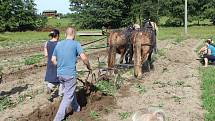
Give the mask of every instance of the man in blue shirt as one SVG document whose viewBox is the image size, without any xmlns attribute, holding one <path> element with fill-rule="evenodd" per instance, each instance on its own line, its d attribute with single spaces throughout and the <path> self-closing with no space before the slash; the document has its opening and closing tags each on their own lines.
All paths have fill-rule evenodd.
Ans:
<svg viewBox="0 0 215 121">
<path fill-rule="evenodd" d="M 57 113 L 55 117 L 54 121 L 62 121 L 65 117 L 67 110 L 71 105 L 72 107 L 75 112 L 79 112 L 80 111 L 80 107 L 78 103 L 77 102 L 75 91 L 76 87 L 76 68 L 77 56 L 80 56 L 87 68 L 91 71 L 91 69 L 89 61 L 87 57 L 84 53 L 83 48 L 82 48 L 80 43 L 74 40 L 75 36 L 75 29 L 71 27 L 69 27 L 66 32 L 66 40 L 63 40 L 57 44 L 53 53 L 52 60 L 52 61 L 56 66 L 57 64 L 57 75 L 64 88 L 64 95 L 62 101 L 60 105 Z"/>
</svg>

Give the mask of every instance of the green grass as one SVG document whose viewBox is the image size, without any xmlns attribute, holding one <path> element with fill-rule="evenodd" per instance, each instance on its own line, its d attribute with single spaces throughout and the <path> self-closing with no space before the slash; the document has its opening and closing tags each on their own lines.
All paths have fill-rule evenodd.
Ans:
<svg viewBox="0 0 215 121">
<path fill-rule="evenodd" d="M 47 26 L 52 26 L 54 28 L 65 28 L 72 25 L 72 19 L 70 18 L 63 18 L 59 19 L 53 18 L 49 18 L 47 24 Z"/>
<path fill-rule="evenodd" d="M 49 34 L 49 32 L 41 32 L 31 31 L 27 31 L 25 32 L 10 32 L 0 33 L 0 49 L 3 48 L 16 48 L 18 46 L 26 46 L 36 44 L 43 44 L 50 39 Z M 81 41 L 91 41 L 99 39 L 105 37 L 103 36 L 76 36 L 76 40 Z M 64 32 L 61 32 L 60 36 L 60 40 L 65 39 L 65 35 Z"/>
<path fill-rule="evenodd" d="M 44 57 L 44 55 L 42 54 L 37 54 L 35 55 L 25 59 L 24 61 L 25 65 L 31 65 L 39 63 Z"/>
<path fill-rule="evenodd" d="M 188 38 L 195 38 L 200 39 L 213 38 L 215 41 L 215 34 L 214 36 L 215 30 L 215 26 L 191 26 L 189 27 L 188 28 L 188 36 L 185 36 L 184 33 L 184 27 L 159 27 L 158 38 L 160 40 L 164 40 L 169 39 L 174 40 L 175 43 L 179 43 Z M 48 37 L 49 32 L 41 32 L 31 31 L 28 31 L 24 32 L 10 32 L 0 33 L 0 49 L 3 48 L 14 48 L 18 46 L 28 45 L 41 43 L 41 44 L 50 39 L 49 35 Z M 83 41 L 90 41 L 99 39 L 105 37 L 103 36 L 76 36 L 76 40 Z M 50 19 L 49 25 L 55 24 L 58 20 L 54 19 Z M 64 31 L 61 31 L 60 39 L 65 39 L 65 36 Z M 78 30 L 81 31 L 102 31 L 98 29 L 90 29 L 88 30 Z M 62 27 L 63 26 L 68 24 L 68 20 L 65 20 L 65 23 L 62 23 Z M 64 18 L 58 21 L 60 21 L 62 20 L 63 22 Z"/>
<path fill-rule="evenodd" d="M 2 97 L 0 97 L 0 112 L 8 108 L 13 106 L 14 104 L 10 98 L 11 97 L 4 96 Z"/>
<path fill-rule="evenodd" d="M 184 34 L 184 27 L 161 27 L 159 28 L 158 37 L 159 40 L 172 39 L 176 41 L 177 42 L 183 41 L 184 40 L 188 38 L 196 38 L 201 39 L 210 38 L 208 37 L 215 39 L 215 34 L 214 36 L 215 30 L 215 26 L 190 26 L 192 27 L 188 27 L 188 34 L 187 38 Z"/>
<path fill-rule="evenodd" d="M 202 82 L 202 92 L 203 106 L 206 111 L 207 109 L 207 112 L 205 114 L 205 121 L 215 121 L 215 77 L 214 79 L 215 75 L 215 68 L 211 67 L 207 67 L 209 68 L 204 68 L 200 69 Z"/>
<path fill-rule="evenodd" d="M 115 96 L 113 95 L 115 95 L 117 90 L 116 85 L 115 87 L 112 81 L 104 81 L 106 80 L 102 81 L 104 80 L 97 82 L 96 85 L 96 89 L 107 95 Z"/>
<path fill-rule="evenodd" d="M 91 111 L 90 113 L 90 117 L 95 120 L 99 118 L 100 117 L 99 113 L 95 111 Z"/>
<path fill-rule="evenodd" d="M 121 120 L 123 120 L 128 119 L 131 115 L 131 113 L 129 112 L 122 112 L 118 113 L 118 114 Z"/>
<path fill-rule="evenodd" d="M 140 94 L 144 94 L 146 91 L 145 87 L 143 87 L 145 86 L 139 83 L 136 83 L 138 84 L 134 84 L 136 85 L 134 86 L 139 93 Z"/>
</svg>

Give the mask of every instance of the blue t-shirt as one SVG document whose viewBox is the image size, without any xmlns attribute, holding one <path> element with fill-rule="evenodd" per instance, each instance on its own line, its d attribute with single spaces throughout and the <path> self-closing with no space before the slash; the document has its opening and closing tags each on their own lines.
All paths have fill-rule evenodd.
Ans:
<svg viewBox="0 0 215 121">
<path fill-rule="evenodd" d="M 56 56 L 57 60 L 57 75 L 60 76 L 76 76 L 76 66 L 77 56 L 84 52 L 82 47 L 80 43 L 74 40 L 64 40 L 59 42 L 55 48 L 54 53 L 53 51 L 53 56 Z"/>
<path fill-rule="evenodd" d="M 215 47 L 212 45 L 208 45 L 208 49 L 212 50 L 211 51 L 211 55 L 215 56 Z"/>
</svg>

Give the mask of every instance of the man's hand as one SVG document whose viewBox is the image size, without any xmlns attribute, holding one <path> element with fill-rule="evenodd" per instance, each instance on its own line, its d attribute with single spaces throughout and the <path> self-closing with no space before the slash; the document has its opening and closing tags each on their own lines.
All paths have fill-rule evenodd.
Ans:
<svg viewBox="0 0 215 121">
<path fill-rule="evenodd" d="M 87 68 L 90 72 L 91 74 L 92 72 L 92 71 L 89 61 L 87 57 L 83 52 L 82 54 L 81 52 L 80 57 L 86 66 Z"/>
</svg>

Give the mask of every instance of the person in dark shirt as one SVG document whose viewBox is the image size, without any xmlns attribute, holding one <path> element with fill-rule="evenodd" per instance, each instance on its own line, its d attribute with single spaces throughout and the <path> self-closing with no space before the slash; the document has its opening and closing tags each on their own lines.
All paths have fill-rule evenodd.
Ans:
<svg viewBox="0 0 215 121">
<path fill-rule="evenodd" d="M 48 98 L 48 100 L 52 101 L 55 93 L 56 92 L 58 88 L 60 83 L 58 79 L 57 78 L 57 69 L 56 65 L 54 65 L 51 61 L 52 55 L 56 45 L 57 45 L 59 38 L 60 33 L 59 30 L 55 29 L 54 29 L 50 32 L 49 36 L 51 37 L 51 40 L 50 40 L 45 43 L 44 50 L 44 54 L 47 58 L 47 66 L 45 78 L 45 83 L 47 87 L 47 93 L 50 94 L 51 94 Z M 59 93 L 62 93 L 60 90 Z"/>
</svg>

